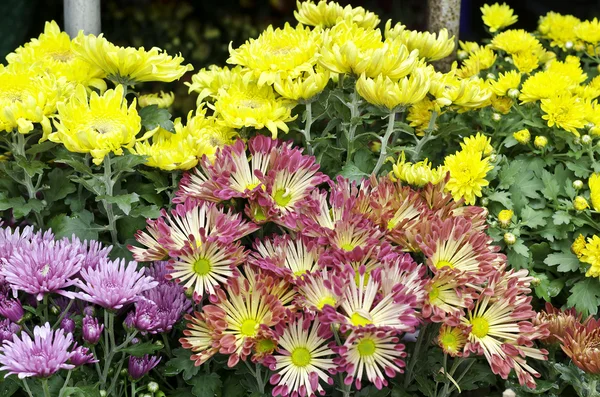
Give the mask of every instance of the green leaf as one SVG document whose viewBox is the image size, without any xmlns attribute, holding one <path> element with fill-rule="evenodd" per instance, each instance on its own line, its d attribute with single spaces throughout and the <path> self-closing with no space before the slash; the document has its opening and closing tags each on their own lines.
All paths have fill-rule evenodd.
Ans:
<svg viewBox="0 0 600 397">
<path fill-rule="evenodd" d="M 521 166 L 523 165 L 516 161 L 508 163 L 503 167 L 499 173 L 499 183 L 498 187 L 501 189 L 508 189 L 515 183 L 516 177 L 522 171 Z"/>
<path fill-rule="evenodd" d="M 214 397 L 220 390 L 223 384 L 218 374 L 216 373 L 211 373 L 209 374 L 203 373 L 197 375 L 188 382 L 188 384 L 192 385 L 192 394 L 196 397 Z"/>
<path fill-rule="evenodd" d="M 192 353 L 189 349 L 178 348 L 173 350 L 173 357 L 166 363 L 165 374 L 167 376 L 175 376 L 181 373 L 184 380 L 188 381 L 193 377 L 199 372 L 200 368 L 199 366 L 195 366 L 195 362 L 190 359 Z"/>
<path fill-rule="evenodd" d="M 552 215 L 554 225 L 558 225 L 565 224 L 565 225 L 569 224 L 571 220 L 571 216 L 568 212 L 564 211 L 557 211 Z"/>
<path fill-rule="evenodd" d="M 60 214 L 51 219 L 48 223 L 48 227 L 52 228 L 53 233 L 55 234 L 57 239 L 65 237 L 70 237 L 74 234 L 78 236 L 81 239 L 94 240 L 98 239 L 98 232 L 97 230 L 98 226 L 93 223 L 93 215 L 87 211 L 83 211 L 70 216 L 64 214 Z"/>
<path fill-rule="evenodd" d="M 60 163 L 67 164 L 76 171 L 80 173 L 88 175 L 92 175 L 93 173 L 92 169 L 88 165 L 83 162 L 81 156 L 69 158 L 57 158 L 54 162 Z"/>
<path fill-rule="evenodd" d="M 244 397 L 247 395 L 247 391 L 245 387 L 239 382 L 239 378 L 236 376 L 231 376 L 227 378 L 224 384 L 221 395 L 224 397 Z"/>
<path fill-rule="evenodd" d="M 64 383 L 64 379 L 59 375 L 56 374 L 48 379 L 48 387 L 51 396 L 57 396 Z M 40 396 L 44 396 L 44 392 L 42 386 L 41 380 L 38 378 L 29 378 L 28 381 L 29 386 L 33 395 L 37 397 Z"/>
<path fill-rule="evenodd" d="M 160 108 L 156 105 L 152 105 L 141 108 L 138 113 L 141 118 L 141 122 L 143 126 L 146 130 L 152 130 L 159 126 L 167 131 L 174 132 L 174 125 L 171 119 L 171 115 L 167 109 Z"/>
<path fill-rule="evenodd" d="M 600 281 L 596 278 L 584 278 L 584 279 L 575 283 L 571 289 L 571 294 L 567 301 L 567 305 L 571 307 L 575 307 L 578 312 L 583 313 L 584 318 L 590 314 L 596 315 L 598 311 L 598 307 L 600 303 Z"/>
<path fill-rule="evenodd" d="M 17 391 L 20 389 L 20 384 L 15 380 L 13 376 L 8 377 L 4 379 L 4 372 L 2 375 L 2 379 L 0 382 L 0 396 L 6 397 L 10 397 L 11 396 Z"/>
<path fill-rule="evenodd" d="M 363 172 L 355 165 L 350 163 L 345 165 L 344 166 L 341 171 L 340 174 L 342 176 L 349 179 L 351 181 L 359 181 L 368 176 L 369 175 Z"/>
<path fill-rule="evenodd" d="M 94 386 L 81 386 L 79 387 L 68 387 L 64 389 L 64 397 L 100 397 L 100 393 L 98 387 Z"/>
<path fill-rule="evenodd" d="M 572 386 L 579 396 L 583 395 L 583 388 L 584 390 L 583 382 L 583 378 L 585 375 L 583 371 L 577 367 L 571 362 L 567 365 L 560 363 L 555 363 L 554 367 L 558 374 L 560 374 L 560 378 L 568 384 Z"/>
<path fill-rule="evenodd" d="M 486 196 L 490 201 L 493 201 L 501 203 L 506 209 L 511 209 L 513 208 L 513 204 L 510 198 L 510 194 L 508 192 L 504 191 L 494 191 L 493 193 Z"/>
<path fill-rule="evenodd" d="M 116 156 L 110 160 L 112 160 L 112 172 L 115 174 L 125 172 L 134 172 L 136 166 L 146 163 L 146 157 L 144 156 L 128 153 L 122 156 Z"/>
<path fill-rule="evenodd" d="M 53 142 L 49 141 L 45 141 L 45 142 L 35 144 L 28 148 L 25 152 L 27 154 L 32 156 L 49 150 L 55 147 L 57 144 Z"/>
<path fill-rule="evenodd" d="M 541 210 L 535 210 L 528 206 L 521 211 L 522 224 L 529 227 L 533 229 L 541 226 L 545 226 L 547 223 L 546 217 L 547 218 L 552 214 L 551 210 L 547 209 Z"/>
<path fill-rule="evenodd" d="M 544 169 L 542 173 L 542 182 L 544 186 L 542 190 L 542 194 L 549 200 L 556 201 L 560 190 L 560 186 L 557 182 L 555 178 L 551 173 Z"/>
<path fill-rule="evenodd" d="M 528 258 L 529 258 L 529 251 L 527 247 L 523 242 L 521 239 L 517 239 L 516 243 L 510 246 L 510 249 L 522 256 Z"/>
<path fill-rule="evenodd" d="M 36 160 L 27 159 L 22 156 L 15 156 L 16 163 L 20 167 L 31 177 L 35 176 L 37 174 L 42 174 L 44 169 L 50 168 L 45 164 L 46 163 Z"/>
<path fill-rule="evenodd" d="M 575 176 L 582 178 L 588 178 L 591 173 L 591 163 L 587 157 L 583 157 L 575 162 L 567 162 L 566 165 L 568 169 L 574 172 Z"/>
<path fill-rule="evenodd" d="M 68 180 L 70 173 L 63 170 L 59 168 L 54 168 L 48 175 L 49 180 L 48 184 L 50 188 L 44 192 L 44 198 L 49 202 L 53 202 L 58 201 L 64 199 L 68 195 L 76 191 L 77 189 L 75 185 Z"/>
<path fill-rule="evenodd" d="M 99 202 L 104 200 L 110 204 L 116 204 L 121 210 L 125 215 L 129 215 L 133 203 L 139 202 L 139 195 L 136 193 L 132 193 L 128 194 L 114 196 L 110 196 L 102 195 L 96 197 L 96 201 Z"/>
<path fill-rule="evenodd" d="M 544 259 L 544 263 L 550 266 L 558 266 L 557 271 L 564 272 L 575 271 L 579 269 L 580 263 L 579 259 L 572 253 L 569 251 L 567 252 L 563 252 L 553 253 L 549 255 Z"/>
<path fill-rule="evenodd" d="M 13 216 L 18 219 L 22 218 L 26 216 L 32 211 L 39 212 L 45 207 L 42 201 L 37 199 L 31 199 L 26 202 L 24 198 L 20 197 L 6 198 L 0 197 L 0 211 L 11 209 L 13 212 Z"/>
<path fill-rule="evenodd" d="M 137 357 L 140 357 L 146 354 L 152 354 L 157 351 L 162 349 L 162 346 L 160 346 L 151 342 L 145 342 L 141 343 L 137 343 L 126 348 L 119 350 Z"/>
</svg>

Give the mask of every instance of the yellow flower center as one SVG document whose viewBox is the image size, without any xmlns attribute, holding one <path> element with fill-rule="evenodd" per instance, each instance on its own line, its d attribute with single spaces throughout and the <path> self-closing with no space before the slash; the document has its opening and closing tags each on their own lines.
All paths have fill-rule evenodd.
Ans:
<svg viewBox="0 0 600 397">
<path fill-rule="evenodd" d="M 209 260 L 204 258 L 200 258 L 194 263 L 193 268 L 194 272 L 198 275 L 203 276 L 207 274 L 211 272 L 212 266 Z"/>
<path fill-rule="evenodd" d="M 483 338 L 484 337 L 488 334 L 489 330 L 489 324 L 488 320 L 482 317 L 474 317 L 471 321 L 472 328 L 471 333 L 477 337 L 479 338 Z"/>
<path fill-rule="evenodd" d="M 366 339 L 363 339 L 358 343 L 357 348 L 358 352 L 361 357 L 370 356 L 371 356 L 375 353 L 376 349 L 376 345 L 374 341 L 373 340 L 369 338 L 364 338 Z"/>
<path fill-rule="evenodd" d="M 439 340 L 442 346 L 445 351 L 453 352 L 457 352 L 461 347 L 461 342 L 453 331 L 446 331 L 441 335 Z"/>
<path fill-rule="evenodd" d="M 397 224 L 398 223 L 398 219 L 394 218 L 390 219 L 387 224 L 387 229 L 389 230 L 393 230 Z"/>
<path fill-rule="evenodd" d="M 256 208 L 254 211 L 254 217 L 256 221 L 263 221 L 267 219 L 267 218 L 262 208 L 263 207 L 256 207 Z"/>
<path fill-rule="evenodd" d="M 351 251 L 356 248 L 356 244 L 355 244 L 352 242 L 348 242 L 340 245 L 340 248 L 345 251 Z"/>
<path fill-rule="evenodd" d="M 286 189 L 278 189 L 275 193 L 273 198 L 277 205 L 281 207 L 285 207 L 291 200 L 291 195 L 286 193 Z"/>
<path fill-rule="evenodd" d="M 258 342 L 256 346 L 256 351 L 259 353 L 265 353 L 273 351 L 273 350 L 276 346 L 274 341 L 270 339 L 263 339 Z"/>
<path fill-rule="evenodd" d="M 440 269 L 445 267 L 454 268 L 454 265 L 450 262 L 446 260 L 441 260 L 437 262 L 436 261 L 435 265 L 437 269 Z"/>
<path fill-rule="evenodd" d="M 298 367 L 305 367 L 310 364 L 311 360 L 311 355 L 309 350 L 303 347 L 298 347 L 293 350 L 291 355 L 291 359 L 293 364 Z"/>
<path fill-rule="evenodd" d="M 247 337 L 251 337 L 256 335 L 256 332 L 258 327 L 258 323 L 255 319 L 251 318 L 243 321 L 241 326 L 240 329 L 241 334 Z"/>
<path fill-rule="evenodd" d="M 436 301 L 438 298 L 440 294 L 440 291 L 438 287 L 433 287 L 431 291 L 429 293 L 429 301 L 432 302 Z"/>
<path fill-rule="evenodd" d="M 357 312 L 356 312 L 352 314 L 351 319 L 350 318 L 351 322 L 354 326 L 363 326 L 367 325 L 372 324 L 372 321 Z"/>
<path fill-rule="evenodd" d="M 255 100 L 249 99 L 245 99 L 238 101 L 238 108 L 243 108 L 258 109 L 262 107 L 263 105 L 262 101 Z"/>
<path fill-rule="evenodd" d="M 323 298 L 317 303 L 317 307 L 320 311 L 325 305 L 335 306 L 336 302 L 335 298 L 331 296 L 327 296 Z"/>
<path fill-rule="evenodd" d="M 359 287 L 366 286 L 370 278 L 370 272 L 365 272 L 362 286 L 360 284 L 360 275 L 357 271 L 355 274 L 354 280 L 356 285 Z"/>
<path fill-rule="evenodd" d="M 73 59 L 73 53 L 72 53 L 68 51 L 64 51 L 62 52 L 55 52 L 50 55 L 52 59 L 56 60 L 56 61 L 65 63 Z"/>
<path fill-rule="evenodd" d="M 103 135 L 112 131 L 116 129 L 115 128 L 114 124 L 110 121 L 104 120 L 100 120 L 100 121 L 93 123 L 92 128 L 93 129 L 100 134 Z"/>
<path fill-rule="evenodd" d="M 260 181 L 256 182 L 250 183 L 246 185 L 246 189 L 251 190 L 252 190 L 258 186 L 261 182 Z"/>
</svg>

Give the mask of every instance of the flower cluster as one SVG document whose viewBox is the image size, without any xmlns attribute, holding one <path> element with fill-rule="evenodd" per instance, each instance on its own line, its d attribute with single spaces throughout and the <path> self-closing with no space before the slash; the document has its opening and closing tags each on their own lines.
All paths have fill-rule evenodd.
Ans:
<svg viewBox="0 0 600 397">
<path fill-rule="evenodd" d="M 218 353 L 227 355 L 230 368 L 247 359 L 272 370 L 273 395 L 297 395 L 299 389 L 309 397 L 323 392 L 335 373 L 343 373 L 344 383 L 360 389 L 366 381 L 380 389 L 388 384 L 387 379 L 405 370 L 403 335 L 414 332 L 423 322 L 443 322 L 440 345 L 450 355 L 484 354 L 494 372 L 506 377 L 514 368 L 521 383 L 535 387 L 531 374 L 540 375 L 526 363 L 525 356 L 544 360 L 546 352 L 532 347 L 533 342 L 547 333 L 545 326 L 534 326 L 528 320 L 535 315 L 528 296 L 531 278 L 524 272 L 507 271 L 505 259 L 484 232 L 486 212 L 478 207 L 465 206 L 443 190 L 447 180 L 435 185 L 428 183 L 418 190 L 388 177 L 367 179 L 358 184 L 339 177 L 334 181 L 320 173 L 313 157 L 286 143 L 259 135 L 245 143 L 241 140 L 216 152 L 214 164 L 204 158 L 199 168 L 184 177 L 176 196 L 177 207 L 148 222 L 147 232 L 140 231 L 136 238 L 144 247 L 130 247 L 137 261 L 168 260 L 166 277 L 182 284 L 203 307 L 187 317 L 187 329 L 180 343 L 194 352 L 192 359 L 199 366 Z M 477 139 L 466 143 L 487 150 Z M 416 263 L 417 254 L 425 256 L 425 264 Z M 272 224 L 279 226 L 279 232 L 268 234 Z M 260 230 L 260 236 L 253 241 L 247 236 Z"/>
</svg>

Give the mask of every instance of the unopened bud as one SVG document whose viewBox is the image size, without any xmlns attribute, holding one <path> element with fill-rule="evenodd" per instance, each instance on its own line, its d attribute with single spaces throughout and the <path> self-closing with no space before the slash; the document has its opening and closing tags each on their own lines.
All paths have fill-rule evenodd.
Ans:
<svg viewBox="0 0 600 397">
<path fill-rule="evenodd" d="M 491 80 L 496 80 L 496 75 L 492 73 L 487 73 L 486 78 L 486 79 Z"/>
<path fill-rule="evenodd" d="M 120 373 L 121 376 L 127 376 L 128 374 L 128 370 L 125 368 L 121 370 Z"/>
<path fill-rule="evenodd" d="M 578 211 L 583 211 L 589 207 L 588 201 L 583 197 L 581 196 L 577 196 L 573 201 L 574 208 Z"/>
<path fill-rule="evenodd" d="M 492 120 L 497 122 L 501 120 L 502 116 L 498 113 L 493 113 L 492 116 Z"/>
<path fill-rule="evenodd" d="M 510 246 L 515 244 L 516 242 L 516 236 L 512 233 L 508 232 L 504 234 L 503 238 L 505 243 Z"/>
<path fill-rule="evenodd" d="M 588 135 L 586 134 L 581 137 L 581 143 L 585 145 L 588 145 L 592 143 L 592 138 Z"/>
<path fill-rule="evenodd" d="M 106 397 L 107 395 L 107 391 L 103 390 L 100 390 L 99 393 L 100 397 Z"/>
<path fill-rule="evenodd" d="M 510 64 L 513 64 L 514 63 L 512 57 L 508 56 L 507 55 L 504 59 L 504 61 Z"/>
<path fill-rule="evenodd" d="M 537 277 L 533 277 L 531 281 L 531 285 L 535 287 L 535 286 L 539 286 L 541 282 L 541 280 Z"/>
<path fill-rule="evenodd" d="M 481 197 L 480 204 L 483 206 L 488 206 L 489 204 L 489 199 L 487 197 L 483 197 L 482 199 Z"/>
<path fill-rule="evenodd" d="M 565 48 L 568 49 L 569 49 L 573 48 L 574 44 L 572 41 L 567 41 L 565 44 Z"/>
<path fill-rule="evenodd" d="M 154 382 L 149 382 L 147 386 L 148 391 L 152 393 L 156 393 L 159 389 L 159 387 L 158 383 Z"/>
<path fill-rule="evenodd" d="M 496 154 L 492 154 L 489 156 L 489 160 L 491 163 L 495 163 L 497 160 L 497 156 Z"/>
<path fill-rule="evenodd" d="M 523 129 L 513 133 L 513 136 L 518 143 L 525 145 L 529 143 L 531 138 L 531 135 L 529 130 L 527 129 Z"/>
<path fill-rule="evenodd" d="M 514 212 L 511 210 L 506 209 L 499 212 L 498 216 L 498 220 L 502 228 L 505 228 L 509 226 L 511 222 Z"/>
<path fill-rule="evenodd" d="M 539 135 L 541 136 L 536 136 L 536 138 L 534 140 L 534 146 L 539 149 L 541 149 L 547 146 L 548 142 L 548 140 L 545 136 Z"/>
<path fill-rule="evenodd" d="M 61 308 L 55 305 L 53 305 L 50 310 L 53 315 L 59 315 L 61 312 Z"/>
<path fill-rule="evenodd" d="M 164 346 L 163 342 L 159 340 L 158 340 L 154 342 L 154 345 L 158 347 L 163 348 Z"/>
<path fill-rule="evenodd" d="M 519 96 L 520 92 L 519 90 L 515 88 L 508 89 L 507 96 L 513 99 L 515 99 Z"/>
<path fill-rule="evenodd" d="M 573 180 L 572 186 L 575 190 L 579 190 L 583 188 L 584 185 L 582 181 L 580 180 L 575 180 L 574 182 Z"/>
<path fill-rule="evenodd" d="M 468 58 L 469 54 L 465 51 L 464 50 L 461 50 L 457 51 L 457 56 L 459 60 L 463 60 L 467 58 Z"/>
</svg>

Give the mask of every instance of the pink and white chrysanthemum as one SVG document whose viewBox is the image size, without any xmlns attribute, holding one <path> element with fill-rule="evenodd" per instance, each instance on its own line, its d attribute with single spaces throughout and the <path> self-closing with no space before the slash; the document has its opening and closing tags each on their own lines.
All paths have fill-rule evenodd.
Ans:
<svg viewBox="0 0 600 397">
<path fill-rule="evenodd" d="M 473 229 L 470 221 L 464 217 L 449 218 L 444 221 L 431 217 L 422 235 L 417 235 L 416 240 L 427 259 L 427 263 L 435 274 L 441 269 L 446 267 L 467 273 L 482 280 L 493 271 L 503 260 L 503 256 L 496 252 L 499 248 L 492 245 L 492 239 L 484 233 Z"/>
<path fill-rule="evenodd" d="M 308 397 L 313 397 L 319 394 L 326 394 L 320 382 L 323 381 L 333 385 L 333 380 L 330 375 L 334 374 L 337 366 L 333 360 L 334 351 L 331 349 L 329 341 L 330 332 L 316 320 L 312 322 L 307 318 L 299 318 L 287 326 L 279 339 L 278 354 L 274 355 L 275 362 L 270 369 L 277 372 L 271 376 L 270 383 L 275 386 L 272 392 L 273 396 Z"/>
<path fill-rule="evenodd" d="M 473 307 L 477 294 L 475 290 L 469 286 L 474 280 L 466 274 L 458 274 L 450 268 L 443 268 L 431 279 L 427 283 L 424 288 L 426 295 L 422 310 L 423 316 L 434 322 L 443 322 L 452 326 L 458 326 L 460 322 L 460 317 L 464 315 L 465 310 Z"/>
<path fill-rule="evenodd" d="M 386 377 L 393 378 L 399 373 L 404 373 L 405 363 L 402 358 L 406 357 L 405 346 L 401 343 L 396 331 L 392 330 L 374 330 L 353 333 L 338 350 L 340 357 L 337 361 L 339 365 L 347 374 L 344 379 L 344 384 L 350 384 L 354 381 L 355 386 L 359 391 L 365 378 L 379 390 L 388 385 Z"/>
<path fill-rule="evenodd" d="M 346 218 L 336 223 L 334 230 L 328 232 L 327 238 L 322 240 L 327 242 L 345 258 L 350 260 L 357 255 L 365 255 L 373 246 L 381 244 L 381 239 L 383 238 L 383 234 L 376 225 L 369 220 L 360 215 L 355 215 L 349 214 Z"/>
<path fill-rule="evenodd" d="M 252 265 L 248 263 L 243 266 L 243 272 L 250 285 L 250 289 L 253 290 L 258 288 L 266 293 L 275 296 L 286 308 L 293 301 L 296 295 L 296 291 L 293 288 L 293 284 L 286 279 L 277 277 L 270 272 L 265 271 L 260 268 L 252 266 Z"/>
<path fill-rule="evenodd" d="M 316 239 L 300 235 L 293 239 L 288 234 L 281 236 L 275 236 L 271 238 L 263 239 L 257 239 L 254 245 L 255 253 L 252 257 L 251 263 L 265 270 L 273 273 L 279 277 L 286 277 L 292 281 L 302 276 L 308 272 L 315 271 L 318 267 L 317 263 L 323 248 L 317 244 Z"/>
<path fill-rule="evenodd" d="M 348 279 L 344 274 L 330 269 L 323 269 L 320 271 L 307 274 L 298 282 L 297 287 L 298 294 L 296 300 L 298 305 L 314 312 L 321 311 L 326 304 L 336 309 L 341 304 Z"/>
<path fill-rule="evenodd" d="M 381 285 L 376 278 L 370 277 L 366 282 L 364 268 L 360 268 L 359 273 L 359 283 L 347 283 L 343 300 L 337 312 L 332 306 L 323 306 L 321 317 L 323 322 L 329 324 L 339 323 L 341 332 L 360 330 L 389 329 L 398 332 L 412 332 L 419 321 L 416 316 L 414 309 L 416 299 L 413 295 L 399 292 L 384 296 L 379 293 Z M 348 266 L 348 273 L 354 275 L 353 270 Z"/>
<path fill-rule="evenodd" d="M 183 331 L 185 337 L 178 339 L 183 348 L 191 350 L 194 354 L 190 357 L 197 367 L 219 352 L 218 343 L 220 334 L 216 328 L 207 324 L 205 313 L 198 312 L 194 312 L 193 315 L 187 314 L 184 317 L 187 329 Z"/>
<path fill-rule="evenodd" d="M 135 238 L 144 248 L 129 245 L 128 248 L 132 253 L 135 260 L 139 262 L 145 262 L 160 261 L 168 259 L 169 255 L 168 250 L 161 245 L 158 240 L 161 236 L 156 224 L 157 220 L 148 219 L 146 229 L 148 233 L 142 230 L 138 230 L 135 234 Z"/>
<path fill-rule="evenodd" d="M 526 356 L 538 360 L 546 360 L 548 352 L 544 349 L 532 348 L 534 340 L 543 338 L 548 336 L 549 332 L 546 324 L 534 326 L 531 321 L 537 315 L 530 305 L 531 297 L 521 296 L 507 298 L 503 295 L 491 294 L 481 295 L 473 310 L 469 311 L 461 320 L 461 324 L 468 332 L 468 341 L 465 347 L 465 352 L 471 352 L 484 355 L 489 363 L 493 373 L 507 379 L 511 369 L 515 370 L 520 384 L 535 388 L 535 382 L 533 378 L 541 375 L 527 363 Z"/>
<path fill-rule="evenodd" d="M 427 283 L 426 270 L 426 266 L 416 263 L 409 254 L 390 254 L 387 258 L 380 269 L 375 275 L 381 284 L 381 292 L 384 296 L 398 292 L 405 294 L 409 294 L 415 296 L 415 308 L 421 308 L 426 296 L 425 286 Z"/>
</svg>

